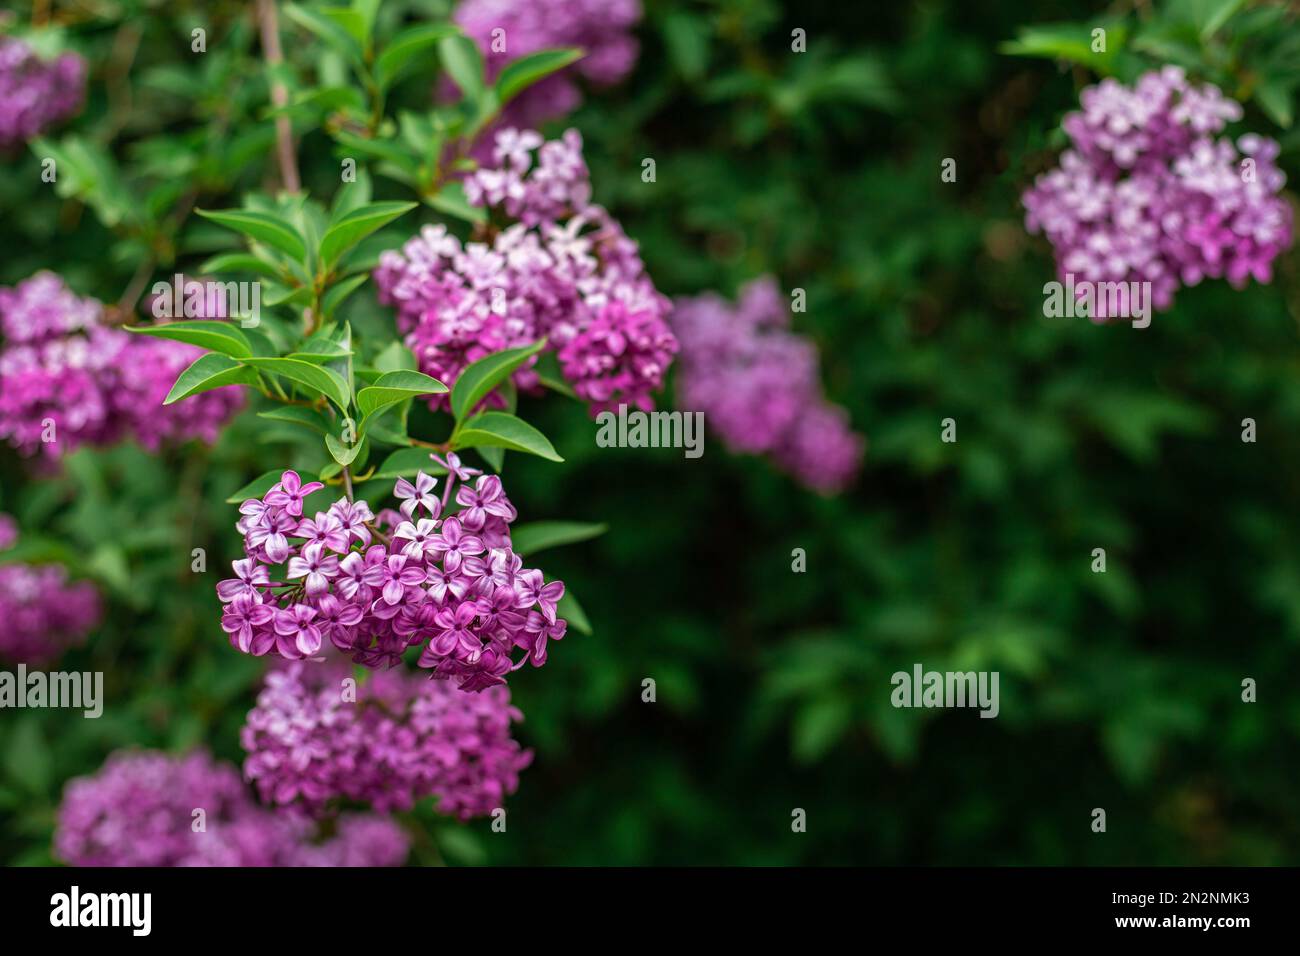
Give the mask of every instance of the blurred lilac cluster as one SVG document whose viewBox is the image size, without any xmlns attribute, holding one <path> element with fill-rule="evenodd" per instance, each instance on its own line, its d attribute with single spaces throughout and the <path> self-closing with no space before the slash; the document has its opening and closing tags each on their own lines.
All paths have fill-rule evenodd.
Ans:
<svg viewBox="0 0 1300 956">
<path fill-rule="evenodd" d="M 1242 107 L 1211 84 L 1193 86 L 1180 68 L 1169 66 L 1143 75 L 1132 89 L 1110 78 L 1081 92 L 1081 111 L 1068 114 L 1062 124 L 1073 145 L 1062 155 L 1060 166 L 1040 176 L 1023 196 L 1028 230 L 1044 232 L 1053 245 L 1059 276 L 1094 282 L 1149 282 L 1156 309 L 1168 309 L 1180 285 L 1195 285 L 1205 278 L 1225 278 L 1240 288 L 1253 276 L 1259 282 L 1271 281 L 1273 259 L 1292 242 L 1292 216 L 1288 204 L 1278 195 L 1286 179 L 1275 163 L 1280 148 L 1275 141 L 1253 134 L 1242 135 L 1235 145 L 1228 137 L 1214 138 L 1228 122 L 1242 118 Z"/>
<path fill-rule="evenodd" d="M 328 662 L 293 662 L 272 670 L 242 731 L 241 741 L 248 754 L 244 769 L 264 800 L 278 804 L 297 803 L 312 813 L 323 811 L 331 800 L 361 801 L 380 811 L 409 810 L 422 798 L 434 794 L 441 812 L 464 819 L 490 814 L 518 785 L 518 772 L 528 765 L 532 755 L 511 738 L 511 721 L 522 720 L 522 714 L 510 704 L 509 690 L 501 685 L 476 694 L 397 668 L 369 673 L 358 688 L 346 663 Z"/>
<path fill-rule="evenodd" d="M 28 43 L 14 37 L 0 37 L 0 149 L 6 149 L 36 137 L 46 128 L 76 113 L 81 107 L 84 97 L 85 61 L 75 53 L 65 53 L 50 62 L 42 61 Z"/>
<path fill-rule="evenodd" d="M 677 387 L 677 405 L 681 410 L 703 412 L 706 420 L 733 452 L 766 455 L 805 486 L 827 494 L 843 490 L 857 474 L 865 448 L 865 440 L 851 429 L 845 410 L 826 401 L 820 384 L 818 353 L 812 342 L 791 332 L 789 307 L 773 277 L 763 277 L 743 286 L 735 306 L 716 294 L 678 299 L 670 320 L 681 346 Z"/>
<path fill-rule="evenodd" d="M 35 565 L 23 563 L 0 564 L 0 659 L 40 666 L 53 662 L 67 649 L 81 644 L 100 619 L 101 607 L 97 589 L 88 582 L 70 583 L 63 565 Z M 10 516 L 0 513 L 0 550 L 8 549 L 18 541 L 17 525 Z"/>
<path fill-rule="evenodd" d="M 591 202 L 591 189 L 579 134 L 570 129 L 561 140 L 545 142 L 536 132 L 507 129 L 496 135 L 493 165 L 471 174 L 463 184 L 470 204 L 491 209 L 514 222 L 485 240 L 462 243 L 442 226 L 427 226 L 399 251 L 385 252 L 375 273 L 381 303 L 397 307 L 397 323 L 424 372 L 451 386 L 469 363 L 501 349 L 529 344 L 545 336 L 565 379 L 596 414 L 624 403 L 646 410 L 653 408 L 652 391 L 659 389 L 678 345 L 665 319 L 671 303 L 654 288 L 634 244 L 604 208 Z M 533 389 L 539 381 L 531 363 L 513 376 L 519 388 Z M 434 396 L 433 405 L 445 404 L 447 396 Z"/>
<path fill-rule="evenodd" d="M 408 647 L 423 646 L 418 662 L 440 679 L 455 679 L 463 690 L 474 691 L 505 683 L 507 674 L 530 661 L 537 668 L 547 661 L 547 641 L 564 637 L 567 623 L 555 613 L 564 590 L 562 581 L 546 582 L 540 570 L 526 568 L 513 550 L 508 526 L 517 516 L 498 479 L 462 465 L 454 453 L 435 461 L 449 472 L 440 499 L 434 492 L 436 480 L 420 471 L 414 483 L 399 478 L 393 492 L 402 502 L 400 513 L 387 509 L 375 516 L 366 501 L 342 498 L 312 518 L 304 517 L 304 499 L 323 485 L 304 482 L 290 470 L 261 498 L 244 501 L 237 528 L 243 536 L 246 558 L 232 562 L 236 577 L 219 582 L 216 594 L 226 604 L 221 625 L 236 648 L 259 657 L 268 653 L 292 660 L 317 656 L 326 641 L 361 665 L 373 668 L 396 664 Z M 271 581 L 271 571 L 282 565 L 284 581 Z M 525 652 L 517 663 L 511 657 L 517 649 Z M 457 478 L 464 482 L 451 499 Z M 472 487 L 467 479 L 480 475 Z"/>
<path fill-rule="evenodd" d="M 586 54 L 576 64 L 531 86 L 505 107 L 502 125 L 531 127 L 573 111 L 583 100 L 573 74 L 578 74 L 596 85 L 609 86 L 625 78 L 637 60 L 639 46 L 631 31 L 643 14 L 638 0 L 466 0 L 457 7 L 453 19 L 478 44 L 485 57 L 489 81 L 495 79 L 509 62 L 541 50 L 565 47 L 580 47 Z"/>
<path fill-rule="evenodd" d="M 153 451 L 166 442 L 178 442 L 197 437 L 214 443 L 222 425 L 243 405 L 240 387 L 228 386 L 196 395 L 168 407 L 162 404 L 177 376 L 203 352 L 194 346 L 135 335 L 102 323 L 102 305 L 93 299 L 77 297 L 54 273 L 41 272 L 11 288 L 0 288 L 0 436 L 26 456 L 41 452 L 54 460 L 83 444 L 103 445 L 131 438 Z"/>
<path fill-rule="evenodd" d="M 123 751 L 113 754 L 95 775 L 74 779 L 66 785 L 54 839 L 55 856 L 75 866 L 400 866 L 410 850 L 407 835 L 395 822 L 383 817 L 357 814 L 338 817 L 333 835 L 317 842 L 317 824 L 300 814 L 267 809 L 255 804 L 233 766 L 215 761 L 203 750 L 179 758 L 151 751 Z"/>
</svg>

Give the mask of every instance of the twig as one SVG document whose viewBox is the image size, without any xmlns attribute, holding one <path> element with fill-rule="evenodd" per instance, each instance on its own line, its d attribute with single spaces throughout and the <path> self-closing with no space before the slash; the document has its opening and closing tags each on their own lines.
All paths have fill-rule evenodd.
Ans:
<svg viewBox="0 0 1300 956">
<path fill-rule="evenodd" d="M 277 149 L 281 181 L 287 191 L 295 193 L 300 190 L 300 181 L 292 135 L 290 118 L 282 113 L 276 119 Z M 262 45 L 266 62 L 272 69 L 284 62 L 279 36 L 277 10 L 275 0 L 257 0 L 256 7 Z M 289 97 L 287 88 L 280 81 L 272 81 L 271 96 L 274 105 L 281 109 L 287 105 Z"/>
</svg>

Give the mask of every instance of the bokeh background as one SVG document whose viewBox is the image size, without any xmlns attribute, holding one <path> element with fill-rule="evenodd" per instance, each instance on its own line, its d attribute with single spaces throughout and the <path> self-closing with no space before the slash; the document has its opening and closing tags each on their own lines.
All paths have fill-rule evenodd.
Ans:
<svg viewBox="0 0 1300 956">
<path fill-rule="evenodd" d="M 1060 118 L 1095 75 L 1032 29 L 1041 23 L 1128 24 L 1118 75 L 1184 56 L 1246 103 L 1245 127 L 1282 140 L 1281 165 L 1300 183 L 1300 143 L 1286 98 L 1251 96 L 1265 52 L 1200 35 L 1195 25 L 1225 4 L 969 3 L 849 4 L 827 0 L 646 0 L 636 72 L 551 128 L 582 131 L 597 197 L 623 221 L 661 291 L 674 296 L 735 289 L 764 273 L 808 294 L 794 327 L 820 345 L 826 389 L 870 441 L 862 476 L 845 494 L 826 499 L 800 488 L 761 460 L 729 456 L 715 439 L 697 461 L 670 450 L 597 449 L 594 426 L 577 403 L 522 399 L 523 414 L 551 437 L 567 464 L 509 459 L 510 494 L 524 518 L 608 521 L 604 538 L 548 553 L 545 566 L 579 595 L 595 630 L 555 645 L 547 666 L 510 682 L 535 759 L 512 800 L 507 834 L 418 811 L 415 862 L 465 864 L 1295 864 L 1300 856 L 1295 790 L 1300 768 L 1300 372 L 1300 261 L 1293 250 L 1278 261 L 1274 284 L 1237 291 L 1218 281 L 1187 290 L 1145 330 L 1042 317 L 1042 285 L 1054 276 L 1046 240 L 1025 234 L 1018 196 L 1061 149 Z M 0 509 L 18 516 L 28 548 L 98 582 L 110 608 L 104 625 L 60 668 L 105 671 L 107 706 L 99 721 L 55 711 L 0 713 L 0 861 L 45 865 L 62 785 L 121 747 L 206 748 L 232 761 L 263 664 L 228 647 L 213 586 L 240 548 L 227 495 L 290 454 L 286 439 L 246 412 L 212 449 L 193 444 L 154 457 L 133 446 L 72 454 L 58 474 L 39 474 L 8 449 L 0 451 Z M 66 39 L 92 62 L 88 105 L 75 125 L 132 168 L 198 158 L 219 206 L 266 181 L 272 129 L 228 138 L 212 118 L 254 114 L 267 99 L 243 3 L 78 2 Z M 2 283 L 52 267 L 80 291 L 112 300 L 134 273 L 133 255 L 82 206 L 37 188 L 38 158 L 25 151 L 4 157 Z M 920 661 L 928 668 L 1000 671 L 1001 716 L 891 708 L 889 674 Z M 332 144 L 320 133 L 304 135 L 299 152 L 307 185 L 328 195 L 338 177 Z M 177 263 L 200 261 L 211 233 L 199 224 L 181 235 Z M 368 285 L 354 300 L 356 324 L 392 322 Z M 1300 64 L 1300 25 L 1285 16 L 1268 36 Z M 187 52 L 193 25 L 230 38 L 197 60 Z M 133 142 L 171 131 L 178 155 L 133 154 Z M 140 30 L 129 78 L 120 71 L 123 31 Z M 1049 56 L 1025 57 L 1002 45 L 1018 37 Z M 191 573 L 191 548 L 207 549 L 209 573 Z M 940 419 L 956 419 L 958 442 L 940 442 Z M 789 51 L 793 28 L 807 30 L 808 53 Z M 1107 833 L 1091 832 L 1092 808 L 1107 809 Z M 1241 702 L 1245 677 L 1259 681 L 1258 703 Z M 429 89 L 412 83 L 401 93 L 417 108 Z M 792 809 L 807 810 L 807 833 L 791 832 Z M 791 549 L 806 549 L 807 572 L 791 572 Z M 397 3 L 400 9 L 445 12 L 446 3 Z M 656 159 L 657 182 L 641 181 L 642 158 Z M 1258 441 L 1241 441 L 1242 418 L 1257 421 Z M 1090 571 L 1095 547 L 1107 550 L 1106 573 Z M 957 159 L 957 182 L 939 179 L 947 157 Z M 657 681 L 657 702 L 641 701 L 644 678 Z M 1154 39 L 1134 45 L 1134 24 Z"/>
</svg>

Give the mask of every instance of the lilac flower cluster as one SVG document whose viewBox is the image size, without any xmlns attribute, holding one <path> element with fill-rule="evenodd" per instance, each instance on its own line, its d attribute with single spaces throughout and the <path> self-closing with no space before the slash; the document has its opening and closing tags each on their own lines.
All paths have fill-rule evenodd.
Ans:
<svg viewBox="0 0 1300 956">
<path fill-rule="evenodd" d="M 84 643 L 86 636 L 99 622 L 101 611 L 99 595 L 94 586 L 87 582 L 69 583 L 63 565 L 0 564 L 0 658 L 40 667 L 55 660 L 71 647 Z M 10 516 L 0 513 L 0 551 L 15 545 L 18 536 L 16 524 Z"/>
<path fill-rule="evenodd" d="M 435 460 L 449 471 L 441 498 L 434 493 L 436 480 L 421 471 L 413 483 L 400 478 L 394 487 L 402 512 L 385 509 L 375 516 L 366 501 L 342 498 L 313 517 L 304 517 L 303 499 L 322 486 L 318 481 L 305 484 L 290 470 L 261 498 L 243 502 L 238 529 L 244 536 L 245 558 L 234 562 L 235 577 L 221 582 L 216 591 L 226 605 L 221 624 L 238 650 L 259 656 L 271 653 L 292 660 L 318 656 L 326 640 L 360 664 L 373 668 L 397 663 L 408 646 L 423 646 L 418 662 L 440 679 L 455 679 L 463 690 L 476 691 L 505 682 L 507 674 L 530 660 L 535 667 L 546 662 L 548 640 L 563 638 L 567 623 L 555 613 L 565 588 L 561 581 L 546 583 L 540 570 L 526 569 L 512 549 L 509 526 L 517 515 L 498 478 L 464 466 L 454 454 Z M 517 648 L 525 652 L 517 663 L 511 657 Z"/>
<path fill-rule="evenodd" d="M 591 202 L 591 189 L 579 134 L 570 129 L 561 140 L 545 142 L 537 132 L 508 129 L 496 135 L 493 165 L 471 174 L 463 184 L 471 204 L 496 210 L 515 222 L 485 240 L 462 243 L 442 226 L 427 226 L 398 252 L 385 252 L 375 273 L 380 301 L 398 308 L 397 323 L 424 372 L 450 385 L 469 363 L 501 349 L 529 344 L 546 336 L 564 376 L 595 413 L 626 403 L 649 411 L 678 346 L 665 319 L 670 306 L 646 274 L 636 246 L 604 208 Z M 514 375 L 519 388 L 533 389 L 539 381 L 531 366 Z M 434 406 L 446 402 L 446 396 L 434 396 Z"/>
<path fill-rule="evenodd" d="M 1110 78 L 1081 92 L 1081 111 L 1069 114 L 1062 124 L 1074 147 L 1062 154 L 1060 166 L 1040 176 L 1023 197 L 1028 230 L 1044 232 L 1053 245 L 1060 278 L 1073 274 L 1077 282 L 1149 282 L 1155 308 L 1168 309 L 1179 287 L 1222 276 L 1240 289 L 1252 276 L 1259 282 L 1271 281 L 1273 259 L 1292 242 L 1291 209 L 1278 194 L 1286 181 L 1275 162 L 1280 150 L 1276 141 L 1253 134 L 1242 135 L 1235 145 L 1228 137 L 1214 138 L 1228 122 L 1242 118 L 1242 107 L 1211 84 L 1193 86 L 1180 68 L 1169 66 L 1143 75 L 1132 89 Z"/>
<path fill-rule="evenodd" d="M 278 804 L 297 804 L 314 813 L 322 812 L 332 800 L 360 801 L 380 811 L 409 810 L 423 797 L 436 795 L 440 812 L 463 819 L 490 814 L 518 785 L 518 772 L 528 765 L 533 755 L 510 737 L 511 720 L 522 720 L 522 714 L 510 704 L 509 690 L 501 685 L 473 694 L 399 668 L 371 672 L 358 689 L 345 663 L 293 662 L 271 671 L 241 733 L 246 752 L 245 775 L 255 783 L 263 800 Z"/>
<path fill-rule="evenodd" d="M 317 825 L 303 815 L 259 807 L 252 799 L 233 766 L 215 761 L 202 750 L 178 759 L 159 752 L 122 751 L 112 755 L 95 775 L 75 779 L 67 783 L 54 837 L 54 854 L 66 863 L 79 866 L 232 866 L 255 867 L 310 866 L 401 866 L 410 850 L 407 835 L 397 824 L 387 818 L 361 814 L 339 817 L 333 835 L 316 843 Z"/>
<path fill-rule="evenodd" d="M 5 340 L 0 350 L 0 436 L 27 456 L 41 452 L 53 460 L 83 444 L 103 445 L 131 437 L 153 451 L 166 442 L 178 442 L 197 437 L 213 443 L 221 427 L 244 402 L 239 386 L 229 386 L 196 395 L 170 406 L 161 405 L 176 378 L 203 351 L 194 346 L 134 335 L 102 323 L 101 303 L 76 296 L 56 274 L 42 271 L 12 288 L 0 288 L 0 332 Z"/>
<path fill-rule="evenodd" d="M 50 62 L 42 61 L 28 43 L 14 37 L 0 37 L 0 149 L 6 149 L 36 137 L 45 129 L 76 113 L 81 107 L 84 98 L 85 60 L 73 53 L 65 53 Z"/>
<path fill-rule="evenodd" d="M 631 71 L 639 53 L 638 41 L 630 33 L 642 16 L 639 0 L 466 0 L 457 7 L 453 20 L 479 45 L 485 57 L 489 79 L 494 79 L 509 62 L 541 50 L 565 47 L 580 47 L 586 54 L 572 68 L 553 75 L 527 89 L 505 108 L 505 121 L 508 125 L 533 126 L 573 111 L 583 99 L 573 77 L 576 72 L 595 85 L 608 86 L 620 81 Z"/>
<path fill-rule="evenodd" d="M 847 486 L 857 473 L 866 446 L 863 438 L 852 431 L 845 410 L 826 401 L 820 383 L 817 351 L 813 343 L 790 331 L 790 312 L 775 280 L 767 276 L 744 286 L 734 307 L 716 293 L 678 300 L 670 321 L 681 345 L 676 404 L 683 410 L 700 411 L 733 452 L 767 455 L 804 485 L 831 494 Z"/>
</svg>

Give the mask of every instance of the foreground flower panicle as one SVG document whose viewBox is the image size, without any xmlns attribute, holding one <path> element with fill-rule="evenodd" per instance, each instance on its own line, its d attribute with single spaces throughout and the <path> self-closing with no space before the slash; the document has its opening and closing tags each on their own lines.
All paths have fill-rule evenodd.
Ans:
<svg viewBox="0 0 1300 956">
<path fill-rule="evenodd" d="M 126 752 L 112 754 L 97 774 L 72 780 L 66 786 L 54 838 L 54 854 L 66 863 L 79 866 L 401 866 L 408 855 L 409 841 L 404 831 L 388 818 L 359 814 L 339 817 L 332 837 L 316 842 L 317 825 L 302 815 L 257 806 L 232 765 L 217 762 L 201 750 L 179 759 L 158 752 Z"/>
<path fill-rule="evenodd" d="M 507 64 L 521 57 L 547 49 L 578 47 L 585 55 L 571 67 L 528 88 L 505 107 L 503 125 L 533 126 L 572 112 L 583 100 L 574 78 L 575 74 L 598 86 L 608 86 L 620 81 L 630 72 L 638 57 L 639 45 L 631 31 L 643 15 L 638 0 L 466 0 L 458 5 L 452 18 L 480 48 L 484 55 L 489 80 L 494 80 Z"/>
<path fill-rule="evenodd" d="M 363 802 L 380 811 L 409 810 L 420 799 L 433 794 L 440 812 L 465 819 L 491 814 L 518 785 L 518 774 L 532 759 L 511 736 L 511 722 L 523 719 L 502 685 L 473 694 L 400 668 L 370 673 L 358 688 L 351 680 L 352 669 L 337 662 L 294 662 L 272 670 L 242 731 L 241 741 L 248 754 L 244 771 L 266 802 L 299 805 L 316 814 L 336 800 Z"/>
<path fill-rule="evenodd" d="M 27 42 L 14 37 L 0 37 L 0 149 L 10 148 L 34 138 L 46 129 L 79 111 L 84 100 L 86 65 L 84 60 L 75 53 L 65 53 L 48 62 L 41 59 Z"/>
<path fill-rule="evenodd" d="M 536 132 L 507 129 L 496 135 L 493 165 L 469 175 L 464 184 L 468 201 L 513 223 L 498 231 L 492 226 L 482 241 L 461 242 L 441 225 L 427 226 L 400 250 L 384 253 L 375 274 L 380 301 L 397 309 L 397 323 L 424 372 L 451 386 L 469 363 L 501 349 L 526 345 L 546 337 L 564 377 L 595 414 L 625 403 L 646 410 L 653 408 L 652 392 L 660 388 L 678 345 L 666 320 L 671 303 L 654 288 L 633 242 L 603 207 L 594 204 L 580 136 L 571 129 L 562 139 L 546 142 Z M 533 360 L 513 376 L 519 388 L 534 390 L 539 383 Z M 446 396 L 434 397 L 435 407 L 446 403 Z"/>
<path fill-rule="evenodd" d="M 196 437 L 214 443 L 223 424 L 243 405 L 239 386 L 220 387 L 167 406 L 162 404 L 178 375 L 203 352 L 194 346 L 135 335 L 102 323 L 102 303 L 75 295 L 56 274 L 42 271 L 12 288 L 0 288 L 0 436 L 26 455 L 41 453 L 54 460 L 84 444 L 104 445 L 131 438 L 150 450 Z"/>
<path fill-rule="evenodd" d="M 1181 285 L 1195 285 L 1205 278 L 1226 278 L 1240 288 L 1252 277 L 1261 282 L 1271 281 L 1273 260 L 1292 243 L 1292 216 L 1288 205 L 1279 195 L 1286 179 L 1275 163 L 1280 147 L 1274 140 L 1247 133 L 1234 142 L 1214 136 L 1243 115 L 1240 105 L 1212 85 L 1194 86 L 1180 68 L 1170 66 L 1143 75 L 1132 89 L 1111 78 L 1081 92 L 1082 111 L 1069 114 L 1062 124 L 1072 143 L 1057 168 L 1041 175 L 1023 197 L 1028 230 L 1044 232 L 1053 245 L 1060 278 L 1073 275 L 1076 282 L 1149 282 L 1155 309 L 1168 309 Z M 1095 317 L 1106 318 L 1104 302 Z"/>
<path fill-rule="evenodd" d="M 790 331 L 790 311 L 774 278 L 757 279 L 743 288 L 734 306 L 715 293 L 678 300 L 671 321 L 681 347 L 677 385 L 677 404 L 682 410 L 703 412 L 706 421 L 734 452 L 766 455 L 804 485 L 828 494 L 846 487 L 858 472 L 865 447 L 864 438 L 852 431 L 845 410 L 826 401 L 820 383 L 817 351 L 812 342 Z"/>
<path fill-rule="evenodd" d="M 0 564 L 0 659 L 41 667 L 58 659 L 67 649 L 84 643 L 88 632 L 98 624 L 101 614 L 100 598 L 96 588 L 88 582 L 69 582 L 63 565 L 36 565 L 24 563 Z M 17 525 L 10 516 L 0 513 L 0 551 L 12 547 L 18 539 Z"/>
<path fill-rule="evenodd" d="M 565 585 L 544 580 L 541 570 L 526 569 L 512 549 L 509 527 L 516 515 L 497 476 L 479 474 L 451 454 L 437 462 L 448 470 L 441 498 L 435 494 L 436 479 L 420 472 L 413 483 L 400 478 L 393 489 L 402 510 L 373 514 L 367 502 L 342 499 L 308 518 L 303 500 L 322 485 L 304 482 L 290 470 L 262 498 L 244 501 L 237 529 L 243 534 L 246 557 L 232 565 L 237 577 L 220 582 L 217 596 L 226 604 L 222 625 L 236 649 L 259 656 L 270 653 L 292 660 L 318 656 L 327 641 L 361 665 L 375 668 L 398 663 L 407 647 L 422 646 L 418 664 L 470 691 L 504 683 L 509 672 L 527 663 L 545 664 L 548 640 L 563 638 L 567 623 L 555 613 Z"/>
</svg>

